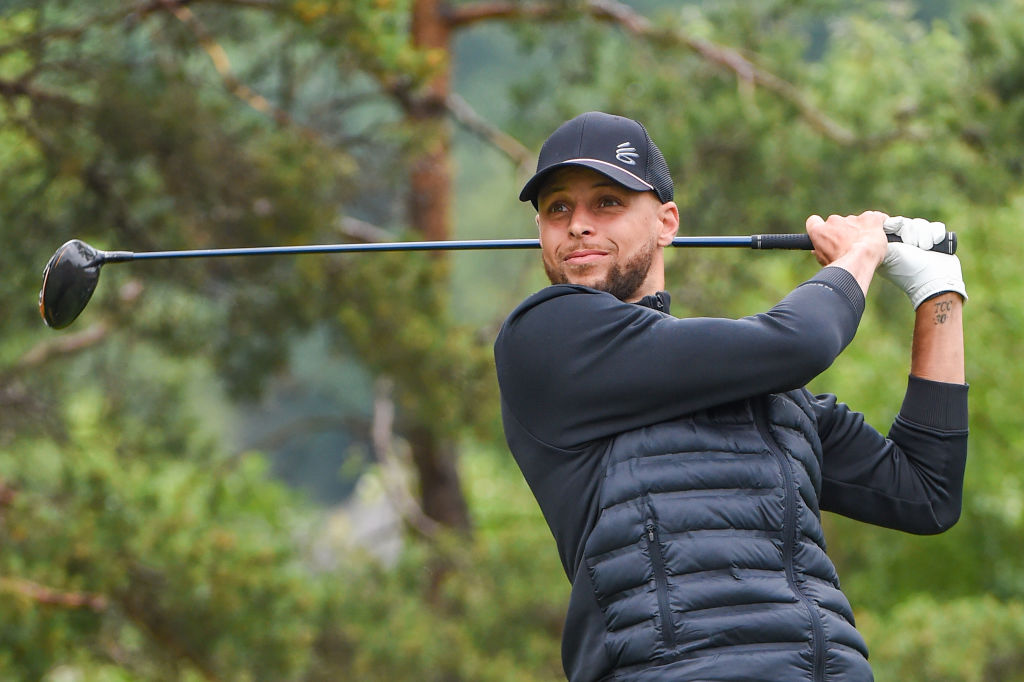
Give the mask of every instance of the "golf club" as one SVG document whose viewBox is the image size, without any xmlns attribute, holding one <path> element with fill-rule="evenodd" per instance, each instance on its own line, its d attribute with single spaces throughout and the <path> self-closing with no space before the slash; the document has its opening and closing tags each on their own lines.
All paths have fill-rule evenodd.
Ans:
<svg viewBox="0 0 1024 682">
<path fill-rule="evenodd" d="M 465 240 L 355 243 L 317 245 L 141 252 L 99 250 L 80 240 L 74 239 L 62 245 L 49 260 L 43 271 L 43 281 L 39 296 L 39 310 L 47 326 L 56 329 L 67 327 L 77 318 L 89 301 L 98 283 L 100 269 L 104 264 L 141 260 L 266 255 L 282 255 L 400 251 L 419 251 L 517 249 L 540 248 L 538 239 Z M 763 234 L 748 236 L 700 236 L 676 237 L 671 246 L 684 247 L 742 247 L 761 250 L 772 249 L 812 250 L 811 240 L 806 233 L 788 234 Z M 944 240 L 931 249 L 951 254 L 956 252 L 956 233 L 949 232 Z M 890 241 L 900 241 L 896 235 L 888 235 Z"/>
</svg>

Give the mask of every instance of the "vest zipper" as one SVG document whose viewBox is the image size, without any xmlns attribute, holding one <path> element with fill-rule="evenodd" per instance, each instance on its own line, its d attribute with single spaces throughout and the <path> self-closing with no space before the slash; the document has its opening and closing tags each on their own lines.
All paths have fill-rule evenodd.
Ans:
<svg viewBox="0 0 1024 682">
<path fill-rule="evenodd" d="M 676 646 L 668 596 L 668 583 L 663 554 L 660 543 L 657 528 L 652 521 L 647 521 L 646 532 L 644 536 L 653 565 L 662 631 L 662 636 L 666 645 L 670 648 Z"/>
<path fill-rule="evenodd" d="M 767 417 L 769 398 L 765 397 L 750 401 L 758 431 L 782 471 L 785 486 L 783 535 L 784 543 L 784 563 L 787 582 L 808 613 L 813 632 L 813 660 L 815 681 L 825 681 L 825 672 L 824 631 L 816 606 L 802 590 L 796 578 L 794 559 L 796 544 L 796 500 L 797 490 L 789 460 L 771 433 Z"/>
</svg>

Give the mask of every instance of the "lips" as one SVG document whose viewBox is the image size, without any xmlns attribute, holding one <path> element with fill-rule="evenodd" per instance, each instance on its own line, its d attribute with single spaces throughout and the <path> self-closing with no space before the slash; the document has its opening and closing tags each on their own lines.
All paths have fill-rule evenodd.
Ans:
<svg viewBox="0 0 1024 682">
<path fill-rule="evenodd" d="M 563 259 L 566 264 L 579 265 L 595 262 L 608 255 L 608 251 L 599 249 L 577 249 L 567 254 Z"/>
</svg>

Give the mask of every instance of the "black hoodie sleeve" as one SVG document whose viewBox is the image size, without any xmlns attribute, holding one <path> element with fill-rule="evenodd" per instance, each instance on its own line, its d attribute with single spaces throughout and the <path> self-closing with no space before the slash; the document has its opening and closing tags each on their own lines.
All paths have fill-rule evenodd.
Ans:
<svg viewBox="0 0 1024 682">
<path fill-rule="evenodd" d="M 503 402 L 514 417 L 536 440 L 568 450 L 589 441 L 751 396 L 800 388 L 828 367 L 853 338 L 863 310 L 864 296 L 850 272 L 829 266 L 798 287 L 766 313 L 738 319 L 702 318 L 678 319 L 649 308 L 621 302 L 609 294 L 573 285 L 551 286 L 524 302 L 506 321 L 495 344 L 495 358 Z"/>
<path fill-rule="evenodd" d="M 853 411 L 830 395 L 817 396 L 813 404 L 818 420 L 823 454 L 821 508 L 876 525 L 919 534 L 939 533 L 951 527 L 959 518 L 967 453 L 967 385 L 929 381 L 910 375 L 903 404 L 886 437 L 865 423 L 862 415 Z"/>
</svg>

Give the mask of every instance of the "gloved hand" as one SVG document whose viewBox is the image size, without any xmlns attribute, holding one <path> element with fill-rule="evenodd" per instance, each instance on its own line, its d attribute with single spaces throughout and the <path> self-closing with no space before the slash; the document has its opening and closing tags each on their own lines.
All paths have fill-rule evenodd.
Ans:
<svg viewBox="0 0 1024 682">
<path fill-rule="evenodd" d="M 942 222 L 930 222 L 924 219 L 897 216 L 886 219 L 883 224 L 885 233 L 898 235 L 903 242 L 890 242 L 885 256 L 879 268 L 879 273 L 904 290 L 916 310 L 921 303 L 932 296 L 949 291 L 958 293 L 967 301 L 967 296 L 959 259 L 954 255 L 927 250 L 942 240 L 947 232 Z"/>
</svg>

